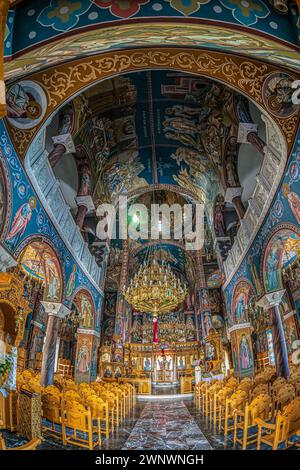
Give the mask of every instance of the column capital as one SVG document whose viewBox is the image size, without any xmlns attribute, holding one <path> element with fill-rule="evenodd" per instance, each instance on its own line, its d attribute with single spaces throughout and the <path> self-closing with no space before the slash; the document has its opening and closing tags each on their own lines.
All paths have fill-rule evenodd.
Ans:
<svg viewBox="0 0 300 470">
<path fill-rule="evenodd" d="M 249 133 L 257 133 L 258 128 L 257 124 L 251 123 L 240 122 L 239 125 L 238 129 L 238 133 L 237 142 L 239 143 L 250 144 L 250 143 L 247 138 Z"/>
<path fill-rule="evenodd" d="M 66 133 L 68 134 L 62 134 L 52 137 L 53 144 L 56 145 L 60 144 L 64 146 L 65 148 L 65 153 L 75 153 L 76 151 L 72 136 L 70 133 Z"/>
<path fill-rule="evenodd" d="M 0 271 L 2 272 L 6 272 L 8 268 L 10 268 L 14 267 L 18 264 L 17 262 L 9 252 L 1 245 L 0 246 Z"/>
<path fill-rule="evenodd" d="M 88 212 L 95 210 L 95 208 L 93 200 L 91 196 L 89 195 L 86 195 L 82 196 L 77 196 L 75 199 L 78 207 L 79 206 L 85 206 Z"/>
<path fill-rule="evenodd" d="M 242 188 L 240 187 L 228 187 L 226 190 L 225 196 L 224 198 L 226 202 L 231 203 L 232 203 L 232 200 L 236 197 L 241 197 L 242 192 Z"/>
<path fill-rule="evenodd" d="M 42 306 L 43 305 L 48 316 L 54 316 L 59 318 L 63 318 L 67 316 L 72 311 L 67 307 L 61 303 L 45 301 L 41 301 Z"/>
<path fill-rule="evenodd" d="M 256 305 L 259 307 L 263 308 L 264 310 L 268 310 L 274 307 L 279 305 L 286 291 L 285 289 L 281 289 L 273 292 L 267 293 L 265 294 L 256 301 Z"/>
</svg>

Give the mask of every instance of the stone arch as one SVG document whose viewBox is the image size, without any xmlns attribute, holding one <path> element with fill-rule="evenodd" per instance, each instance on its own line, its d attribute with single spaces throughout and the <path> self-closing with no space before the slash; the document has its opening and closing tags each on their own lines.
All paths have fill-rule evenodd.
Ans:
<svg viewBox="0 0 300 470">
<path fill-rule="evenodd" d="M 300 228 L 292 224 L 280 224 L 273 230 L 266 241 L 261 262 L 261 270 L 263 278 L 263 283 L 266 292 L 270 292 L 278 290 L 282 288 L 282 268 L 293 262 L 295 254 L 291 253 L 291 257 L 287 256 L 287 252 L 285 247 L 286 241 L 290 238 L 295 238 L 300 244 Z"/>
</svg>

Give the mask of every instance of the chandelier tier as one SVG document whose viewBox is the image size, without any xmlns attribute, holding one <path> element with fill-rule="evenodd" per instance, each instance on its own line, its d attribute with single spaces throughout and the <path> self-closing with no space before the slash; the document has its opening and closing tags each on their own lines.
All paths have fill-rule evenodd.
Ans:
<svg viewBox="0 0 300 470">
<path fill-rule="evenodd" d="M 186 286 L 181 284 L 180 280 L 175 276 L 170 267 L 163 262 L 160 265 L 155 259 L 150 263 L 141 265 L 138 272 L 134 276 L 127 288 L 123 290 L 123 294 L 127 302 L 133 306 L 136 311 L 148 313 L 152 313 L 155 318 L 159 314 L 170 312 L 175 309 L 179 304 L 183 302 L 187 294 Z"/>
</svg>

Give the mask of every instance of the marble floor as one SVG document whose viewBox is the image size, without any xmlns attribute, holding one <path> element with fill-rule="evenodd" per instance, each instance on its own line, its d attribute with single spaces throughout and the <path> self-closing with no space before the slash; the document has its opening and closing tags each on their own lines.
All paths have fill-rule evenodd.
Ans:
<svg viewBox="0 0 300 470">
<path fill-rule="evenodd" d="M 123 450 L 181 450 L 208 450 L 212 449 L 210 444 L 191 415 L 185 404 L 182 400 L 178 401 L 170 399 L 157 402 L 147 402 L 140 416 L 124 446 Z"/>
</svg>

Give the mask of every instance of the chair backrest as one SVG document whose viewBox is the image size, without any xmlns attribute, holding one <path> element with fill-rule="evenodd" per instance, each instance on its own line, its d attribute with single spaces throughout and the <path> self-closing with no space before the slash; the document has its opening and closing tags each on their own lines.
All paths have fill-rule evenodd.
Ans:
<svg viewBox="0 0 300 470">
<path fill-rule="evenodd" d="M 262 394 L 268 394 L 269 390 L 268 384 L 259 384 L 252 390 L 252 394 L 251 394 L 253 399 Z"/>
<path fill-rule="evenodd" d="M 252 402 L 248 405 L 249 419 L 249 425 L 253 425 L 255 422 L 255 418 L 259 418 L 263 420 L 267 420 L 269 418 L 271 402 L 271 397 L 267 394 L 261 394 L 252 400 Z"/>
<path fill-rule="evenodd" d="M 226 398 L 229 398 L 233 393 L 233 389 L 229 387 L 225 386 L 217 392 L 216 399 L 217 397 L 217 402 L 221 405 L 225 405 Z"/>
<path fill-rule="evenodd" d="M 61 402 L 60 397 L 56 397 L 50 394 L 46 394 L 42 396 L 42 410 L 43 418 L 47 419 L 50 421 L 54 422 L 58 422 L 60 421 L 61 409 Z"/>
<path fill-rule="evenodd" d="M 91 424 L 91 413 L 90 409 L 86 410 L 82 405 L 74 402 L 72 407 L 68 408 L 65 408 L 64 417 L 64 423 L 66 427 L 68 427 L 85 432 L 89 431 Z"/>
<path fill-rule="evenodd" d="M 229 400 L 229 404 L 230 408 L 231 411 L 236 410 L 240 411 L 243 410 L 246 404 L 247 398 L 247 394 L 245 391 L 241 390 L 237 390 L 237 391 L 233 393 L 233 394 Z"/>
<path fill-rule="evenodd" d="M 262 384 L 268 384 L 268 378 L 263 374 L 259 374 L 254 378 L 253 385 L 255 387 Z"/>
<path fill-rule="evenodd" d="M 288 419 L 288 432 L 289 436 L 290 436 L 300 431 L 300 399 L 299 397 L 294 399 L 284 408 L 282 415 Z"/>
<path fill-rule="evenodd" d="M 285 383 L 279 390 L 278 390 L 276 395 L 273 400 L 276 400 L 277 406 L 282 406 L 288 403 L 295 398 L 295 389 L 293 385 Z"/>
<path fill-rule="evenodd" d="M 279 377 L 274 381 L 272 385 L 271 390 L 272 395 L 276 396 L 278 392 L 287 382 L 285 378 L 281 377 Z"/>
</svg>

